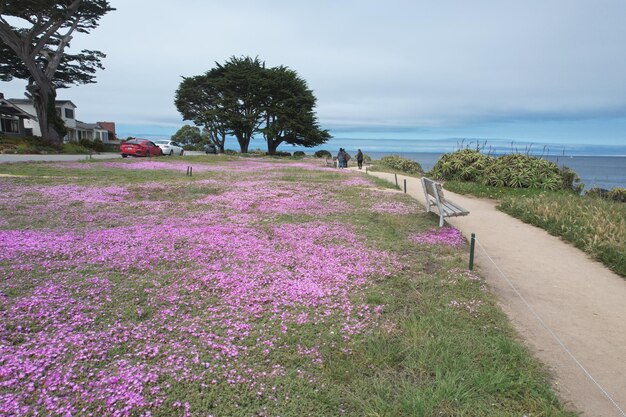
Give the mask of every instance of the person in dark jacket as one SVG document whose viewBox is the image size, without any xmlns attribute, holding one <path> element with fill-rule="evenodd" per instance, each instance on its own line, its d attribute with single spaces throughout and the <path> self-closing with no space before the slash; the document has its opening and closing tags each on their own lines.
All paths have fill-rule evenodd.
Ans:
<svg viewBox="0 0 626 417">
<path fill-rule="evenodd" d="M 362 151 L 359 148 L 356 157 L 358 165 L 358 169 L 362 169 L 362 166 L 364 158 Z"/>
<path fill-rule="evenodd" d="M 340 149 L 337 155 L 338 167 L 340 168 L 344 168 L 346 162 L 345 157 L 345 152 L 342 147 Z"/>
</svg>

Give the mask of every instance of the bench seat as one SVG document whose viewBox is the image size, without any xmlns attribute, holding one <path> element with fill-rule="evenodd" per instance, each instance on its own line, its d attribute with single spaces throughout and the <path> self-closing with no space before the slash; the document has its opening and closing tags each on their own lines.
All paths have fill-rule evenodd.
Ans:
<svg viewBox="0 0 626 417">
<path fill-rule="evenodd" d="M 421 180 L 426 200 L 426 211 L 431 212 L 431 206 L 436 206 L 437 208 L 440 219 L 439 226 L 443 226 L 445 217 L 463 216 L 469 214 L 469 211 L 447 199 L 444 196 L 441 184 L 422 176 Z"/>
</svg>

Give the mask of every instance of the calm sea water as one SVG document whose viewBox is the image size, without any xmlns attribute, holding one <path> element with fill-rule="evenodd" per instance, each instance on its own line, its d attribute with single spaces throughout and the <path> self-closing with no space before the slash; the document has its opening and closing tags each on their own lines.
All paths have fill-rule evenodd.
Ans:
<svg viewBox="0 0 626 417">
<path fill-rule="evenodd" d="M 587 189 L 594 187 L 609 189 L 620 187 L 626 188 L 626 157 L 620 156 L 574 156 L 570 157 L 556 156 L 545 156 L 544 158 L 553 162 L 560 166 L 567 166 L 576 172 Z M 425 171 L 431 170 L 443 153 L 394 152 L 365 152 L 374 159 L 379 159 L 383 156 L 388 155 L 398 155 L 411 160 L 419 162 Z"/>
</svg>

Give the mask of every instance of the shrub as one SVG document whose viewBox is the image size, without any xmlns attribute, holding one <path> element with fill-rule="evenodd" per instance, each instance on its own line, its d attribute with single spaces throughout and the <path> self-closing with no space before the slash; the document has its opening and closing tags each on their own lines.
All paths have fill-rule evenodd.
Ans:
<svg viewBox="0 0 626 417">
<path fill-rule="evenodd" d="M 17 145 L 13 144 L 1 144 L 0 142 L 0 154 L 10 154 L 17 153 Z"/>
<path fill-rule="evenodd" d="M 448 180 L 479 181 L 485 170 L 493 164 L 495 158 L 483 154 L 476 150 L 468 149 L 464 149 L 449 154 L 445 154 L 440 158 L 431 171 L 432 175 L 438 179 Z"/>
<path fill-rule="evenodd" d="M 414 161 L 395 155 L 391 155 L 389 156 L 385 156 L 380 160 L 380 164 L 388 168 L 402 172 L 410 174 L 423 174 L 423 170 L 421 166 L 418 162 Z"/>
<path fill-rule="evenodd" d="M 580 182 L 580 179 L 576 172 L 568 167 L 564 166 L 560 168 L 560 173 L 562 180 L 563 188 L 567 190 L 571 190 L 579 194 L 581 193 L 584 187 L 584 184 Z"/>
<path fill-rule="evenodd" d="M 77 143 L 66 143 L 64 144 L 63 145 L 63 153 L 72 154 L 86 154 L 90 151 L 86 148 Z"/>
<path fill-rule="evenodd" d="M 62 147 L 54 144 L 50 141 L 40 137 L 28 136 L 6 136 L 0 135 L 0 153 L 57 153 L 61 151 Z"/>
<path fill-rule="evenodd" d="M 306 156 L 305 152 L 301 151 L 296 151 L 293 153 L 293 157 L 300 158 L 304 158 Z"/>
<path fill-rule="evenodd" d="M 609 190 L 602 188 L 597 187 L 593 187 L 585 192 L 585 196 L 597 198 L 601 198 L 608 199 Z"/>
<path fill-rule="evenodd" d="M 314 156 L 317 158 L 331 158 L 332 156 L 332 155 L 329 151 L 325 150 L 319 150 L 314 153 Z"/>
<path fill-rule="evenodd" d="M 281 151 L 276 151 L 272 156 L 285 157 L 289 157 L 293 155 L 289 152 Z"/>
<path fill-rule="evenodd" d="M 498 158 L 489 166 L 485 169 L 481 178 L 481 182 L 486 185 L 502 187 L 521 188 L 535 188 L 547 190 L 555 190 L 564 188 L 562 175 L 558 166 L 552 162 L 539 158 L 524 154 L 508 154 Z"/>
<path fill-rule="evenodd" d="M 226 149 L 225 151 L 224 149 L 224 154 L 227 155 L 238 155 L 238 152 L 234 150 L 230 149 Z"/>
<path fill-rule="evenodd" d="M 608 192 L 608 199 L 618 202 L 626 202 L 626 188 L 617 187 Z"/>
</svg>

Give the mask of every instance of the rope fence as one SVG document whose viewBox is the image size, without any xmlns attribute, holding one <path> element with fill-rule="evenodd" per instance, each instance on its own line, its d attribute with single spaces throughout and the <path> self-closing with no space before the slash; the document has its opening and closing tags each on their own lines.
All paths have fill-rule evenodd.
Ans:
<svg viewBox="0 0 626 417">
<path fill-rule="evenodd" d="M 602 393 L 616 409 L 621 417 L 626 417 L 626 413 L 611 396 L 596 380 L 579 361 L 563 342 L 545 322 L 522 295 L 488 253 L 479 240 L 472 233 L 472 243 L 475 242 L 485 255 L 491 262 L 517 296 L 521 299 L 524 304 L 531 312 L 536 319 L 541 325 L 559 345 L 593 383 Z"/>
</svg>

